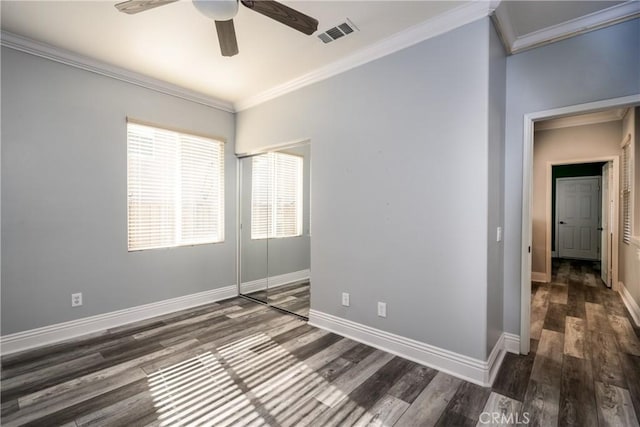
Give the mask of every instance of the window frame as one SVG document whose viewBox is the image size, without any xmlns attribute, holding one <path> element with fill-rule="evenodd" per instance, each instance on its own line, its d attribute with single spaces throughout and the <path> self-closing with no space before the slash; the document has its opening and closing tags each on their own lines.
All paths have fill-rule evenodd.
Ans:
<svg viewBox="0 0 640 427">
<path fill-rule="evenodd" d="M 225 209 L 226 201 L 225 175 L 226 171 L 226 139 L 219 137 L 167 126 L 160 125 L 127 117 L 125 129 L 126 137 L 126 150 L 127 172 L 126 180 L 127 226 L 127 252 L 134 252 L 195 246 L 224 243 L 226 227 Z M 131 235 L 132 231 L 131 213 L 132 203 L 131 173 L 130 132 L 130 126 L 146 127 L 175 137 L 178 145 L 175 149 L 175 174 L 174 181 L 176 188 L 173 197 L 174 215 L 172 244 L 132 245 Z M 182 225 L 184 224 L 183 195 L 185 188 L 182 183 L 183 178 L 193 174 L 193 172 L 185 174 L 181 164 L 182 148 L 185 139 L 205 140 L 215 144 L 217 153 L 212 159 L 218 159 L 220 170 L 216 173 L 212 174 L 217 185 L 218 203 L 216 239 L 203 241 L 196 239 L 185 240 L 182 236 Z"/>
</svg>

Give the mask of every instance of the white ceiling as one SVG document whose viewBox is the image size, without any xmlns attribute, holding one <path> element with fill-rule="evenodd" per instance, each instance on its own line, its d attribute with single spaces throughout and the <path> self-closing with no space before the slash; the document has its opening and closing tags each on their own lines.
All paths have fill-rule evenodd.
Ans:
<svg viewBox="0 0 640 427">
<path fill-rule="evenodd" d="M 133 15 L 118 12 L 114 5 L 121 0 L 67 1 L 1 1 L 0 3 L 3 44 L 8 46 L 7 37 L 19 36 L 20 42 L 38 46 L 27 51 L 55 50 L 68 56 L 75 55 L 71 63 L 83 62 L 77 58 L 97 61 L 125 72 L 131 71 L 224 102 L 231 110 L 245 107 L 284 92 L 278 88 L 291 86 L 293 81 L 299 87 L 317 80 L 314 74 L 338 64 L 333 70 L 342 71 L 377 56 L 367 51 L 385 44 L 384 49 L 376 49 L 376 55 L 385 54 L 423 39 L 456 26 L 454 21 L 461 25 L 492 11 L 498 1 L 367 0 L 351 1 L 281 1 L 290 6 L 319 20 L 319 33 L 349 18 L 360 31 L 326 45 L 315 36 L 307 36 L 242 6 L 234 19 L 240 54 L 230 58 L 220 56 L 214 23 L 196 10 L 190 0 L 183 0 Z M 555 28 L 552 38 L 559 38 L 557 28 L 567 21 L 571 22 L 599 11 L 608 11 L 607 19 L 612 23 L 634 7 L 639 10 L 640 2 L 590 1 L 511 1 L 503 4 L 496 11 L 497 23 L 508 50 L 514 52 L 549 40 L 546 28 Z M 619 7 L 618 15 L 611 16 L 611 8 Z M 572 35 L 580 31 L 569 28 Z"/>
<path fill-rule="evenodd" d="M 116 1 L 2 1 L 2 30 L 58 47 L 231 102 L 236 102 L 309 72 L 323 65 L 337 60 L 361 48 L 458 6 L 464 2 L 384 1 L 335 1 L 282 1 L 289 6 L 318 19 L 320 31 L 333 27 L 348 17 L 361 30 L 350 36 L 325 45 L 316 36 L 307 36 L 242 6 L 234 19 L 240 54 L 229 58 L 220 55 L 214 22 L 200 14 L 190 1 L 181 1 L 133 15 L 118 12 L 114 5 Z"/>
</svg>

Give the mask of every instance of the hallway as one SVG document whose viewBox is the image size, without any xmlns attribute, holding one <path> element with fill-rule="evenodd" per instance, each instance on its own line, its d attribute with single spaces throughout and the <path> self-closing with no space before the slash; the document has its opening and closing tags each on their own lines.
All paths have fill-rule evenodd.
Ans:
<svg viewBox="0 0 640 427">
<path fill-rule="evenodd" d="M 549 426 L 603 426 L 607 425 L 638 426 L 640 414 L 640 328 L 635 326 L 618 293 L 606 288 L 600 278 L 598 263 L 570 260 L 554 260 L 551 284 L 532 283 L 531 310 L 531 352 L 528 356 L 507 354 L 493 386 L 494 391 L 515 400 L 513 406 L 522 408 L 517 412 L 529 413 L 530 425 Z"/>
</svg>

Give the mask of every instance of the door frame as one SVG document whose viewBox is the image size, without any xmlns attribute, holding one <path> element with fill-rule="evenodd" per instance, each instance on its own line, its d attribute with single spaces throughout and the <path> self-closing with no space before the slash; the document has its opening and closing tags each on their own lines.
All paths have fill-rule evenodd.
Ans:
<svg viewBox="0 0 640 427">
<path fill-rule="evenodd" d="M 529 113 L 523 116 L 523 158 L 521 244 L 521 281 L 520 286 L 521 290 L 520 341 L 520 352 L 528 355 L 530 344 L 530 312 L 531 290 L 531 254 L 530 250 L 532 242 L 533 159 L 534 122 L 542 120 L 614 108 L 627 107 L 640 103 L 640 94 L 616 98 Z"/>
<path fill-rule="evenodd" d="M 553 183 L 552 172 L 552 168 L 556 166 L 587 163 L 613 162 L 614 168 L 619 167 L 619 156 L 600 156 L 602 157 L 582 158 L 575 158 L 567 160 L 549 161 L 546 164 L 546 188 L 545 207 L 546 211 L 545 248 L 545 269 L 546 283 L 550 283 L 552 274 L 552 260 L 553 254 L 551 241 L 552 231 L 552 220 L 556 225 L 558 231 L 557 215 L 554 211 L 552 214 L 552 187 Z M 617 213 L 617 197 L 614 203 L 614 209 Z M 616 235 L 613 239 L 617 238 L 617 228 L 614 229 Z M 614 171 L 613 179 L 618 178 Z M 558 233 L 556 230 L 556 243 L 558 239 Z M 617 274 L 617 263 L 614 268 Z M 558 252 L 558 247 L 556 244 L 556 253 Z"/>
</svg>

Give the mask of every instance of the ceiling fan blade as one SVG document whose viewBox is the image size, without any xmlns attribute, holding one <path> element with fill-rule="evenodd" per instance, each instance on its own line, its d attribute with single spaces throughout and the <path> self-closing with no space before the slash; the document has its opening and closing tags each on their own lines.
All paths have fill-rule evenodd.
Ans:
<svg viewBox="0 0 640 427">
<path fill-rule="evenodd" d="M 122 2 L 115 5 L 116 8 L 121 12 L 129 14 L 134 14 L 171 3 L 178 0 L 130 0 L 128 1 Z"/>
<path fill-rule="evenodd" d="M 241 0 L 243 5 L 255 11 L 310 36 L 317 30 L 318 22 L 316 19 L 304 14 L 276 1 L 270 0 Z"/>
<path fill-rule="evenodd" d="M 234 27 L 233 19 L 225 21 L 215 21 L 215 23 L 219 41 L 220 49 L 223 56 L 230 57 L 238 54 L 238 48 L 235 30 Z"/>
</svg>

